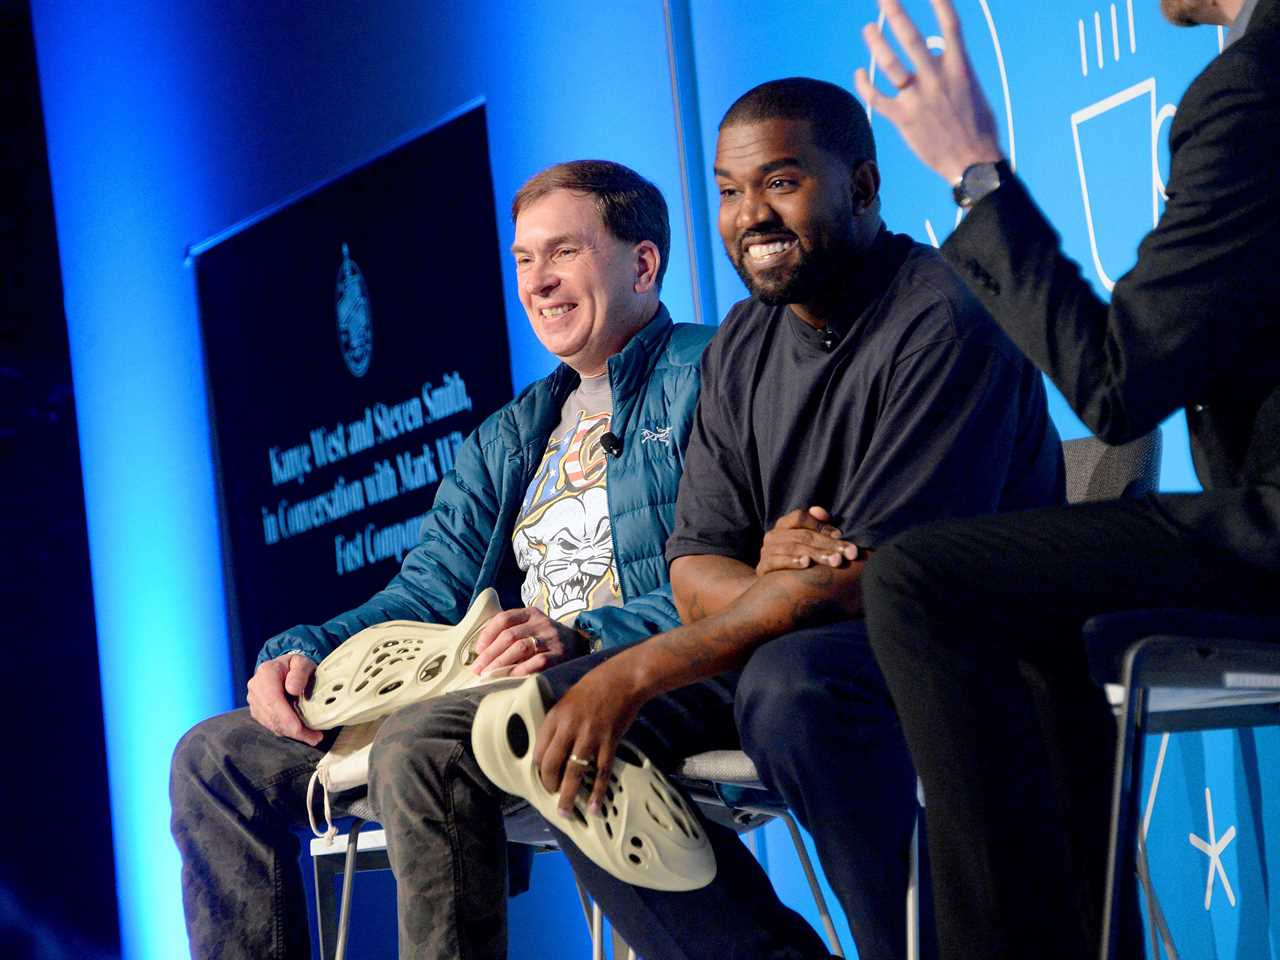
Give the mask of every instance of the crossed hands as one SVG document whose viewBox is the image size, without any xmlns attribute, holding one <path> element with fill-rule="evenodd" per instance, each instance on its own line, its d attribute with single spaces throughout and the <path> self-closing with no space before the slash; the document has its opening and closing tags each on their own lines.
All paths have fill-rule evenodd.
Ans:
<svg viewBox="0 0 1280 960">
<path fill-rule="evenodd" d="M 897 90 L 895 97 L 884 94 L 873 85 L 865 68 L 856 70 L 854 86 L 869 110 L 878 111 L 888 118 L 920 160 L 951 183 L 956 183 L 969 165 L 1003 159 L 993 115 L 973 72 L 964 47 L 959 21 L 951 0 L 931 0 L 944 44 L 943 54 L 934 56 L 918 29 L 904 11 L 899 0 L 879 0 L 887 21 L 915 71 L 905 67 L 875 24 L 865 25 L 862 35 L 880 70 Z"/>
<path fill-rule="evenodd" d="M 841 567 L 852 561 L 868 559 L 870 551 L 842 539 L 842 532 L 832 524 L 830 514 L 821 507 L 813 506 L 806 509 L 796 509 L 782 516 L 764 538 L 756 570 L 758 577 L 774 571 L 803 569 L 818 565 Z"/>
</svg>

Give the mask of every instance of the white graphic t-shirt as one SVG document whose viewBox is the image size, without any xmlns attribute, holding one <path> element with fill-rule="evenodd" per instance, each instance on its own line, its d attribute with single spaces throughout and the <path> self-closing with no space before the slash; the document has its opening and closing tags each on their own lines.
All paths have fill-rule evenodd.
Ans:
<svg viewBox="0 0 1280 960">
<path fill-rule="evenodd" d="M 607 504 L 607 463 L 600 439 L 609 429 L 613 407 L 608 375 L 584 379 L 562 406 L 560 424 L 549 438 L 545 454 L 522 503 L 513 534 L 513 545 L 518 565 L 526 574 L 521 593 L 524 605 L 542 610 L 551 618 L 571 625 L 579 612 L 621 602 L 621 591 L 613 553 L 613 544 Z"/>
</svg>

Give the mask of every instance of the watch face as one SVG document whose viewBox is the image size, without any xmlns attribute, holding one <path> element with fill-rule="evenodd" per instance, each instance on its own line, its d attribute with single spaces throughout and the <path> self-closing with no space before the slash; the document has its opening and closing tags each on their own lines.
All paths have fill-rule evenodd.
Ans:
<svg viewBox="0 0 1280 960">
<path fill-rule="evenodd" d="M 994 164 L 982 164 L 974 172 L 973 183 L 969 186 L 968 191 L 975 200 L 987 194 L 1000 185 L 1000 178 Z"/>
<path fill-rule="evenodd" d="M 998 187 L 1002 181 L 999 165 L 995 163 L 981 163 L 970 165 L 964 172 L 960 181 L 955 187 L 953 192 L 956 202 L 962 207 L 970 207 Z"/>
</svg>

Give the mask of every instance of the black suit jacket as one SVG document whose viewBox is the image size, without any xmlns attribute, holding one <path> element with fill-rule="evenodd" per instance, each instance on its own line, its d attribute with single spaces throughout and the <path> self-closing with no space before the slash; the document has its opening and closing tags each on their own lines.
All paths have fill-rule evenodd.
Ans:
<svg viewBox="0 0 1280 960">
<path fill-rule="evenodd" d="M 1141 243 L 1136 267 L 1116 283 L 1110 305 L 1098 300 L 1074 263 L 1062 256 L 1060 240 L 1016 178 L 980 201 L 941 249 L 1020 348 L 1052 378 L 1076 412 L 1105 441 L 1118 443 L 1146 433 L 1180 406 L 1186 408 L 1196 469 L 1206 493 L 1159 495 L 1157 505 L 1179 527 L 1246 560 L 1280 570 L 1280 0 L 1260 0 L 1245 35 L 1211 62 L 1184 95 L 1170 130 L 1171 162 L 1167 206 L 1156 228 Z"/>
</svg>

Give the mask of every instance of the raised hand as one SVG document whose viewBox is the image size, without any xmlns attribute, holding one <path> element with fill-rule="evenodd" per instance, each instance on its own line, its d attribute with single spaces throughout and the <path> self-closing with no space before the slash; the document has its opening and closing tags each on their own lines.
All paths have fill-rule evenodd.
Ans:
<svg viewBox="0 0 1280 960">
<path fill-rule="evenodd" d="M 875 24 L 868 24 L 863 31 L 864 39 L 882 73 L 897 90 L 896 96 L 884 94 L 873 85 L 865 69 L 857 69 L 854 87 L 869 109 L 878 111 L 891 121 L 920 160 L 951 183 L 956 183 L 969 165 L 1003 159 L 993 113 L 975 77 L 965 51 L 959 21 L 951 0 L 931 0 L 946 49 L 940 56 L 931 53 L 922 35 L 903 9 L 899 0 L 880 0 L 886 20 L 915 70 L 905 67 Z"/>
</svg>

